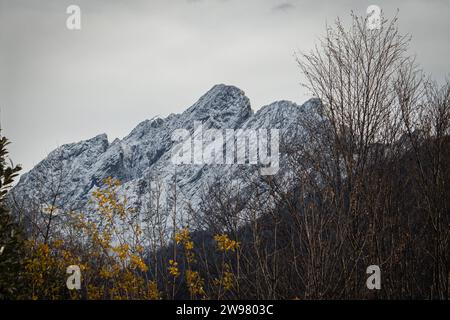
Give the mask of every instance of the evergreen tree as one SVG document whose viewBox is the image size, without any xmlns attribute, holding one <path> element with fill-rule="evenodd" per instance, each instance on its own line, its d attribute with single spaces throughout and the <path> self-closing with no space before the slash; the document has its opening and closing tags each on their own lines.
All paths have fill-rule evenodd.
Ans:
<svg viewBox="0 0 450 320">
<path fill-rule="evenodd" d="M 0 299 L 13 299 L 17 298 L 20 291 L 22 262 L 24 254 L 24 243 L 20 226 L 15 221 L 11 213 L 6 206 L 6 200 L 8 192 L 12 184 L 13 180 L 21 169 L 21 166 L 15 166 L 9 161 L 7 147 L 9 143 L 8 139 L 0 135 Z"/>
</svg>

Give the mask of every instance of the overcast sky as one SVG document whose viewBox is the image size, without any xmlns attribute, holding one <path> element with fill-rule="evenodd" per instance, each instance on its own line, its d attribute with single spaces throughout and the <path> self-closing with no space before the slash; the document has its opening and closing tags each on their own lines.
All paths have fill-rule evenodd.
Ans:
<svg viewBox="0 0 450 320">
<path fill-rule="evenodd" d="M 125 136 L 140 122 L 158 115 L 182 112 L 215 84 L 222 83 L 236 85 L 246 92 L 255 110 L 276 100 L 285 99 L 301 103 L 310 96 L 298 84 L 303 80 L 293 57 L 294 51 L 309 51 L 322 33 L 326 22 L 333 22 L 337 16 L 348 18 L 351 10 L 363 15 L 370 4 L 379 5 L 388 17 L 394 15 L 398 7 L 401 32 L 412 34 L 411 53 L 417 55 L 418 62 L 439 81 L 449 74 L 450 38 L 450 0 L 421 1 L 417 0 L 399 1 L 360 0 L 332 1 L 306 0 L 71 0 L 0 0 L 0 101 L 2 134 L 8 136 L 13 143 L 10 148 L 13 160 L 24 165 L 24 170 L 29 170 L 58 145 L 90 138 L 100 133 L 107 133 L 110 141 Z M 66 8 L 71 4 L 80 5 L 82 12 L 82 30 L 70 32 L 66 27 Z"/>
</svg>

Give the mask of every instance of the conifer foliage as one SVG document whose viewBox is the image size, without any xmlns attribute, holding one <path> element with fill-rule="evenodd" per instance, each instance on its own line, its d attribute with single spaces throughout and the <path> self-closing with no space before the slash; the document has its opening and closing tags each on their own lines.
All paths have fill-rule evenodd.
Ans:
<svg viewBox="0 0 450 320">
<path fill-rule="evenodd" d="M 14 180 L 21 168 L 20 166 L 14 166 L 8 157 L 8 152 L 7 147 L 9 143 L 8 139 L 0 134 L 0 299 L 7 299 L 16 297 L 20 289 L 20 272 L 22 263 L 23 251 L 23 242 L 22 233 L 19 226 L 16 222 L 6 206 L 6 195 Z"/>
</svg>

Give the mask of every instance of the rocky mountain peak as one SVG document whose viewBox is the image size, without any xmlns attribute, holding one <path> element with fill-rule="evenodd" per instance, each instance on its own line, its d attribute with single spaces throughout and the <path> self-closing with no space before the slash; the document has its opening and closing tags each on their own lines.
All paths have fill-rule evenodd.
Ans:
<svg viewBox="0 0 450 320">
<path fill-rule="evenodd" d="M 217 122 L 228 125 L 232 128 L 237 127 L 253 114 L 250 103 L 250 101 L 243 91 L 236 87 L 223 84 L 218 84 L 213 87 L 205 94 L 192 106 L 184 112 L 182 116 L 199 121 L 211 120 L 213 122 Z"/>
<path fill-rule="evenodd" d="M 195 120 L 202 122 L 203 128 L 232 129 L 279 129 L 283 138 L 295 139 L 304 132 L 299 120 L 308 114 L 318 112 L 317 100 L 310 100 L 302 106 L 284 100 L 275 102 L 262 108 L 256 113 L 252 111 L 249 100 L 243 91 L 233 86 L 220 84 L 213 87 L 192 106 L 180 114 L 172 114 L 165 118 L 155 118 L 141 122 L 124 139 L 116 139 L 110 144 L 105 133 L 84 141 L 63 145 L 52 152 L 29 172 L 24 174 L 11 193 L 19 202 L 28 203 L 50 200 L 55 189 L 51 184 L 58 183 L 58 200 L 56 205 L 65 208 L 84 208 L 89 202 L 92 192 L 99 188 L 105 178 L 112 177 L 122 181 L 121 191 L 129 200 L 130 205 L 139 208 L 145 207 L 150 187 L 150 180 L 157 178 L 161 181 L 172 181 L 176 175 L 179 193 L 185 195 L 179 198 L 194 204 L 198 203 L 201 192 L 218 177 L 231 177 L 235 180 L 252 172 L 257 174 L 258 170 L 254 167 L 192 165 L 175 165 L 171 160 L 172 153 L 178 142 L 172 140 L 172 133 L 178 129 L 186 129 L 192 132 Z"/>
</svg>

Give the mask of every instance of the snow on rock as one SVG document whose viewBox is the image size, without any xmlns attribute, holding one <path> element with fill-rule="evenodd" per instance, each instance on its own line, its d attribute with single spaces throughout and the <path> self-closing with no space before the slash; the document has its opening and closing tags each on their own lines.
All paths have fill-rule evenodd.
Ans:
<svg viewBox="0 0 450 320">
<path fill-rule="evenodd" d="M 237 181 L 251 175 L 255 179 L 261 179 L 257 167 L 246 165 L 207 165 L 203 164 L 191 165 L 176 165 L 171 162 L 172 153 L 177 142 L 172 141 L 172 133 L 177 129 L 187 129 L 192 134 L 194 130 L 194 121 L 201 121 L 204 129 L 280 129 L 281 144 L 288 144 L 295 139 L 300 139 L 304 134 L 301 120 L 309 117 L 320 122 L 320 101 L 313 98 L 301 106 L 289 101 L 279 101 L 263 107 L 254 113 L 244 92 L 236 87 L 221 84 L 215 86 L 204 95 L 192 106 L 180 114 L 173 114 L 165 118 L 156 118 L 141 122 L 124 139 L 116 139 L 110 144 L 105 133 L 88 140 L 64 145 L 53 151 L 29 172 L 23 175 L 11 192 L 16 202 L 26 205 L 33 202 L 50 203 L 56 198 L 55 205 L 63 210 L 82 210 L 88 207 L 92 192 L 101 186 L 104 179 L 108 177 L 118 178 L 122 183 L 120 192 L 126 196 L 130 205 L 144 212 L 148 202 L 152 182 L 159 181 L 171 186 L 176 181 L 178 195 L 177 201 L 184 204 L 189 203 L 195 208 L 203 191 L 218 178 L 227 178 Z M 281 153 L 281 170 L 278 174 L 283 175 L 283 156 Z"/>
</svg>

